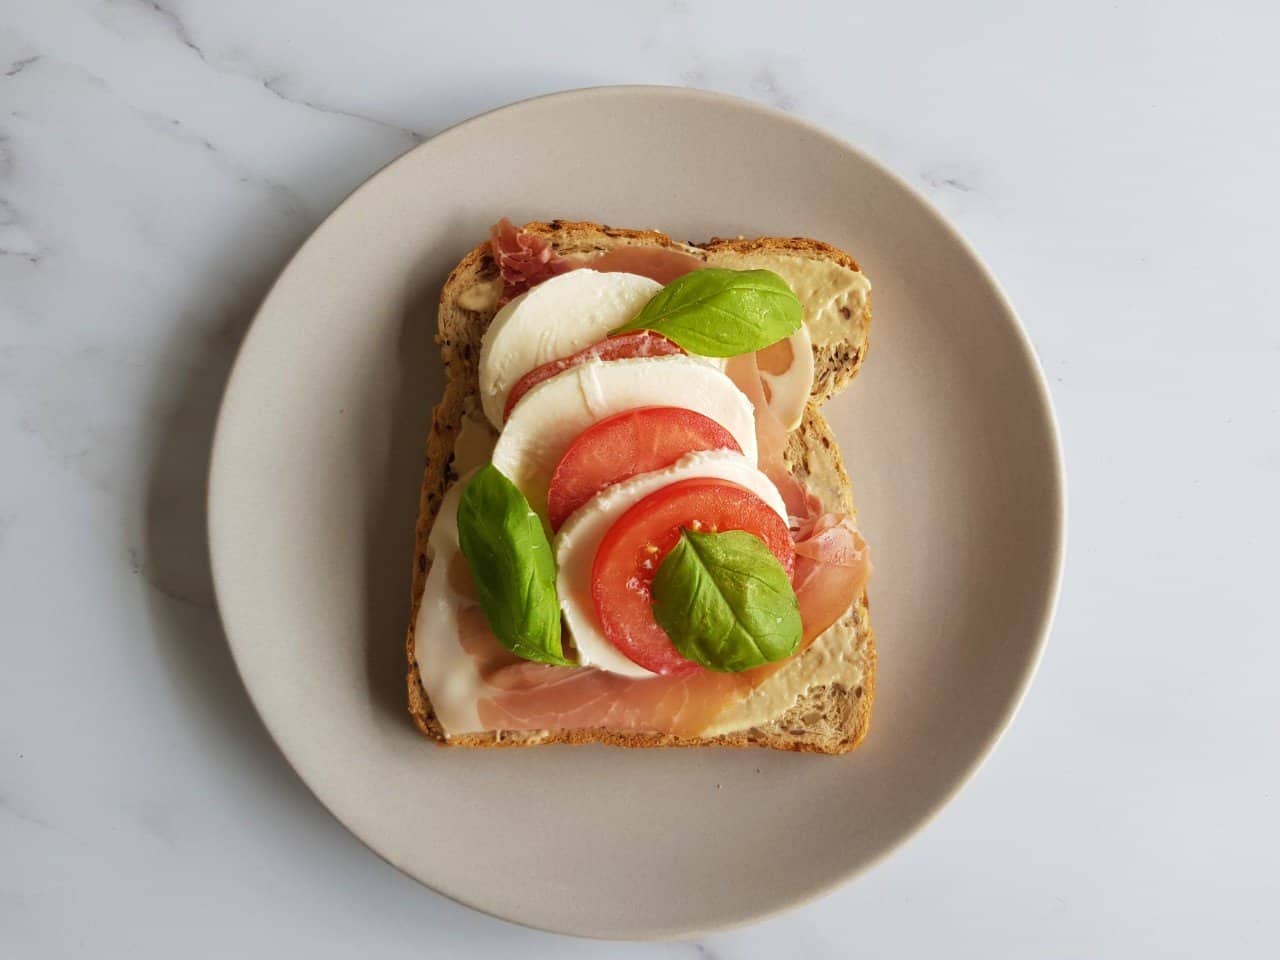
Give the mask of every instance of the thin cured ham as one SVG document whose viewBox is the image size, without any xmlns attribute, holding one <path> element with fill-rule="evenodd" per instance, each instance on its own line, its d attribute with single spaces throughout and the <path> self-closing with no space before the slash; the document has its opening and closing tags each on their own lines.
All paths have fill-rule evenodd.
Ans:
<svg viewBox="0 0 1280 960">
<path fill-rule="evenodd" d="M 700 734 L 725 708 L 743 698 L 753 684 L 745 674 L 722 674 L 705 671 L 690 677 L 629 678 L 592 668 L 558 668 L 528 663 L 503 669 L 487 678 L 493 691 L 478 703 L 479 720 L 489 729 L 525 730 L 602 728 L 620 732 L 645 732 L 692 736 Z"/>
<path fill-rule="evenodd" d="M 800 608 L 804 627 L 803 643 L 809 643 L 834 623 L 862 594 L 871 571 L 869 551 L 866 543 L 850 518 L 842 514 L 826 513 L 812 520 L 808 530 L 798 535 L 794 530 L 796 561 L 792 582 Z"/>
<path fill-rule="evenodd" d="M 646 732 L 695 736 L 728 706 L 741 699 L 760 680 L 747 674 L 721 674 L 703 670 L 694 676 L 635 679 L 589 667 L 577 668 L 551 666 L 520 659 L 503 648 L 491 631 L 477 599 L 471 577 L 461 553 L 437 559 L 447 565 L 448 584 L 456 598 L 454 626 L 458 640 L 471 659 L 483 687 L 475 707 L 482 728 L 492 730 L 525 730 L 605 728 L 622 732 Z"/>
<path fill-rule="evenodd" d="M 570 270 L 572 266 L 558 255 L 550 241 L 544 237 L 519 230 L 505 217 L 491 228 L 490 248 L 502 279 L 502 291 L 499 303 L 503 304 L 547 279 Z"/>
<path fill-rule="evenodd" d="M 725 372 L 750 401 L 754 409 L 759 468 L 777 487 L 786 505 L 793 527 L 821 511 L 821 504 L 802 482 L 796 479 L 787 468 L 785 457 L 788 444 L 788 432 L 772 412 L 766 401 L 756 354 L 744 354 L 729 359 Z"/>
<path fill-rule="evenodd" d="M 686 252 L 659 247 L 622 245 L 614 248 L 599 256 L 568 258 L 574 267 L 586 267 L 600 272 L 631 273 L 647 277 L 665 285 L 688 273 L 707 266 L 702 259 Z"/>
<path fill-rule="evenodd" d="M 598 256 L 561 256 L 546 237 L 520 230 L 506 217 L 491 227 L 490 247 L 502 279 L 501 305 L 551 277 L 576 269 L 587 268 L 606 273 L 630 273 L 648 277 L 664 285 L 687 273 L 705 266 L 704 261 L 695 255 L 659 247 L 619 246 Z"/>
<path fill-rule="evenodd" d="M 789 435 L 766 404 L 756 354 L 747 354 L 730 359 L 725 371 L 754 406 L 759 467 L 778 488 L 787 507 L 792 534 L 796 546 L 797 564 L 792 580 L 800 606 L 806 644 L 828 628 L 862 594 L 871 570 L 867 545 L 849 517 L 838 513 L 824 513 L 819 499 L 787 469 L 785 458 Z"/>
<path fill-rule="evenodd" d="M 595 729 L 697 736 L 720 714 L 785 665 L 785 660 L 735 674 L 701 670 L 691 675 L 633 679 L 591 667 L 567 668 L 525 661 L 508 652 L 493 635 L 476 600 L 469 573 L 460 553 L 450 559 L 449 584 L 464 602 L 457 606 L 456 629 L 460 643 L 470 656 L 485 687 L 476 704 L 480 724 L 487 730 Z M 835 622 L 861 593 L 870 570 L 867 546 L 847 517 L 827 513 L 808 522 L 796 543 L 796 566 L 793 580 L 804 626 L 802 649 Z"/>
</svg>

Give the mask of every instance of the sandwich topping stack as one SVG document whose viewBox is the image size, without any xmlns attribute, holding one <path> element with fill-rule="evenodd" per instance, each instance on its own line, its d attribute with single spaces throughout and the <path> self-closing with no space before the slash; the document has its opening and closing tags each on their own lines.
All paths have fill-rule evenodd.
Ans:
<svg viewBox="0 0 1280 960">
<path fill-rule="evenodd" d="M 756 745 L 828 753 L 847 753 L 866 736 L 874 692 L 876 657 L 866 598 L 870 553 L 855 524 L 849 479 L 819 405 L 851 381 L 866 354 L 870 285 L 850 255 L 814 240 L 770 238 L 681 244 L 660 233 L 558 221 L 515 227 L 505 220 L 452 271 L 441 296 L 437 338 L 446 370 L 446 392 L 433 414 L 418 526 L 407 653 L 409 710 L 422 733 L 453 746 L 509 746 L 600 741 L 626 746 Z"/>
</svg>

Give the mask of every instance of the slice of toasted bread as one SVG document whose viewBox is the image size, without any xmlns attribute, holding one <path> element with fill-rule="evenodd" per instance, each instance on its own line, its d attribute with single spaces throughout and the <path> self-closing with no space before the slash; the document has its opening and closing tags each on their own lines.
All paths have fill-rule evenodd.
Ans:
<svg viewBox="0 0 1280 960">
<path fill-rule="evenodd" d="M 865 594 L 829 631 L 846 665 L 841 677 L 856 677 L 855 681 L 804 684 L 814 660 L 826 655 L 817 642 L 750 696 L 784 695 L 793 705 L 774 720 L 713 736 L 695 738 L 593 729 L 485 732 L 446 737 L 422 683 L 415 654 L 417 613 L 430 563 L 426 542 L 445 491 L 458 478 L 453 468 L 454 446 L 465 416 L 479 417 L 478 366 L 481 339 L 496 311 L 501 282 L 487 242 L 468 253 L 450 275 L 441 294 L 437 338 L 446 372 L 446 390 L 433 412 L 416 534 L 409 629 L 406 643 L 409 710 L 417 727 L 427 736 L 452 745 L 483 747 L 598 742 L 631 747 L 731 745 L 766 747 L 833 754 L 851 751 L 866 736 L 875 689 L 876 651 Z M 853 513 L 851 487 L 836 444 L 818 407 L 854 377 L 866 352 L 870 308 L 867 296 L 829 297 L 826 289 L 821 304 L 806 302 L 806 320 L 814 309 L 832 311 L 837 331 L 814 344 L 815 368 L 813 395 L 801 424 L 791 435 L 786 459 L 793 474 L 809 482 L 826 509 Z M 859 267 L 850 255 L 820 242 L 800 238 L 714 239 L 704 245 L 682 244 L 659 232 L 616 229 L 591 223 L 554 221 L 529 223 L 521 229 L 549 237 L 560 255 L 592 255 L 623 245 L 660 246 L 689 252 L 715 265 L 737 268 L 768 267 L 785 274 L 788 264 L 818 260 L 835 274 L 858 275 Z"/>
</svg>

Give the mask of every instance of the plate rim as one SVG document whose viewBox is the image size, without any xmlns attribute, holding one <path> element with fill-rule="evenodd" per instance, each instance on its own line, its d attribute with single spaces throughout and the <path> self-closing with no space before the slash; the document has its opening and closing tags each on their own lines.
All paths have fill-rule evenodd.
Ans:
<svg viewBox="0 0 1280 960">
<path fill-rule="evenodd" d="M 744 97 L 688 86 L 659 84 L 604 84 L 556 91 L 523 98 L 482 111 L 450 125 L 384 163 L 348 193 L 318 223 L 280 269 L 256 308 L 238 347 L 218 403 L 204 501 L 208 558 L 218 618 L 239 678 L 261 723 L 281 756 L 324 810 L 373 854 L 415 882 L 452 901 L 500 921 L 550 933 L 602 941 L 670 940 L 745 927 L 799 908 L 828 895 L 881 864 L 928 828 L 987 762 L 1021 708 L 1043 660 L 1060 600 L 1066 560 L 1068 493 L 1061 432 L 1048 380 L 1025 325 L 997 277 L 967 238 L 912 183 L 856 145 L 809 119 Z M 972 762 L 933 802 L 919 819 L 878 853 L 770 906 L 740 918 L 688 927 L 658 928 L 640 937 L 607 935 L 566 930 L 500 914 L 416 876 L 375 845 L 333 809 L 305 772 L 295 765 L 255 692 L 224 612 L 226 589 L 219 574 L 220 537 L 214 521 L 220 486 L 232 396 L 245 367 L 243 361 L 262 326 L 258 321 L 281 287 L 281 281 L 347 206 L 411 156 L 437 149 L 453 135 L 488 117 L 549 101 L 586 100 L 611 96 L 636 96 L 686 99 L 791 124 L 847 153 L 901 188 L 964 254 L 988 286 L 1009 319 L 1019 352 L 1027 362 L 1041 407 L 1040 426 L 1048 442 L 1053 506 L 1049 586 L 1041 601 L 1031 653 L 999 720 L 979 743 Z"/>
</svg>

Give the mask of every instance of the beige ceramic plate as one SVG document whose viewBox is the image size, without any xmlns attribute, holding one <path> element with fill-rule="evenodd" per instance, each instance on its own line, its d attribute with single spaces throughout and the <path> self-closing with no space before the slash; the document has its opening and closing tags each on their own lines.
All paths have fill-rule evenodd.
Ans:
<svg viewBox="0 0 1280 960">
<path fill-rule="evenodd" d="M 742 922 L 794 905 L 868 868 L 925 823 L 974 771 L 1012 716 L 1037 663 L 1054 605 L 1062 550 L 1063 492 L 1054 422 L 1037 361 L 1009 304 L 972 250 L 906 185 L 846 144 L 796 119 L 747 102 L 684 89 L 618 87 L 571 92 L 514 105 L 463 123 L 403 156 L 360 188 L 309 238 L 264 302 L 235 366 L 218 425 L 210 486 L 210 534 L 218 600 L 236 660 L 252 698 L 284 753 L 324 804 L 379 855 L 441 893 L 503 918 L 554 931 L 617 938 L 669 936 Z M 425 430 L 443 381 L 431 341 L 438 292 L 451 266 L 503 215 L 520 220 L 560 217 L 666 230 L 678 238 L 765 234 L 818 237 L 853 252 L 875 284 L 871 349 L 862 375 L 827 408 L 851 472 L 863 527 L 873 547 L 872 611 L 880 645 L 880 671 L 871 734 L 858 753 L 839 758 L 750 750 L 633 750 L 561 746 L 509 751 L 445 750 L 422 740 L 405 714 L 402 668 L 412 540 Z"/>
</svg>

